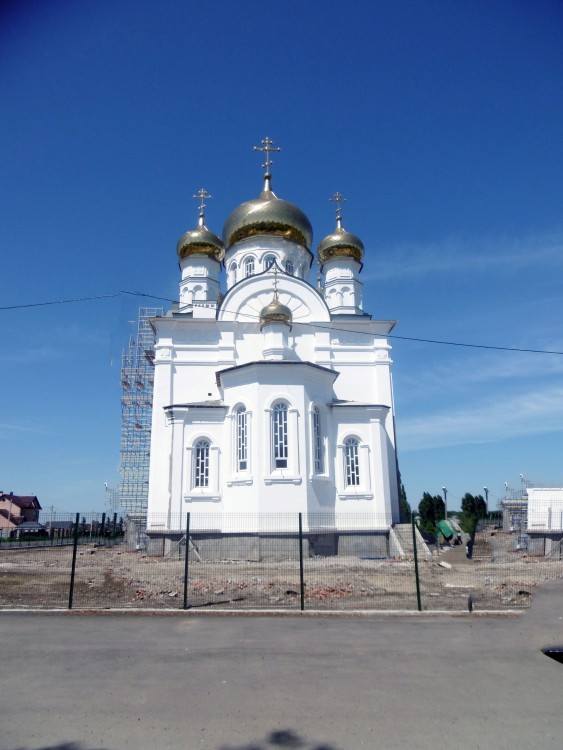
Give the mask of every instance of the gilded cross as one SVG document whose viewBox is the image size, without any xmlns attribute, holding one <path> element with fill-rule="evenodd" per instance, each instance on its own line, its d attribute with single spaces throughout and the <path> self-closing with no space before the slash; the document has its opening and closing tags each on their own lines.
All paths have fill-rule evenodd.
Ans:
<svg viewBox="0 0 563 750">
<path fill-rule="evenodd" d="M 204 210 L 205 206 L 206 208 L 205 200 L 213 197 L 206 192 L 205 188 L 200 188 L 197 194 L 193 195 L 193 198 L 200 201 L 199 216 L 199 221 L 198 223 L 200 227 L 204 227 L 204 216 L 205 218 Z"/>
<path fill-rule="evenodd" d="M 341 203 L 347 202 L 347 198 L 338 192 L 337 192 L 328 200 L 336 203 L 337 207 L 336 211 L 336 215 L 337 221 L 340 221 L 342 217 L 342 212 Z"/>
<path fill-rule="evenodd" d="M 254 146 L 252 150 L 258 151 L 262 151 L 266 153 L 266 160 L 262 167 L 265 168 L 265 177 L 270 177 L 270 166 L 274 163 L 270 158 L 270 152 L 279 152 L 282 150 L 278 147 L 275 147 L 272 140 L 268 136 L 261 140 L 262 146 L 258 147 Z"/>
<path fill-rule="evenodd" d="M 210 199 L 214 196 L 212 196 L 206 192 L 205 188 L 200 188 L 197 194 L 193 195 L 193 198 L 200 201 L 200 215 L 203 214 L 204 208 L 206 207 L 205 200 Z"/>
<path fill-rule="evenodd" d="M 278 273 L 278 269 L 276 264 L 274 262 L 273 267 L 274 280 L 273 281 L 274 291 L 277 297 Z"/>
</svg>

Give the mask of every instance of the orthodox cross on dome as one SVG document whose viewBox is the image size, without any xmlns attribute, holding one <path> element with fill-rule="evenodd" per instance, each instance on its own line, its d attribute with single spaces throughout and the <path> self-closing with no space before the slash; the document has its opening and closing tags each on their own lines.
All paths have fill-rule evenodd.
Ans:
<svg viewBox="0 0 563 750">
<path fill-rule="evenodd" d="M 279 274 L 278 268 L 276 263 L 274 263 L 273 266 L 273 270 L 274 278 L 273 282 L 274 292 L 274 299 L 277 300 L 278 298 L 278 272 Z"/>
<path fill-rule="evenodd" d="M 199 214 L 199 226 L 203 226 L 204 222 L 204 210 L 206 206 L 205 200 L 214 197 L 206 192 L 205 188 L 200 188 L 197 194 L 193 195 L 193 198 L 200 201 Z"/>
<path fill-rule="evenodd" d="M 342 229 L 342 209 L 341 204 L 348 201 L 345 197 L 337 191 L 329 200 L 330 201 L 336 203 L 336 211 L 337 229 Z"/>
<path fill-rule="evenodd" d="M 254 145 L 253 150 L 256 151 L 262 151 L 266 153 L 266 161 L 261 165 L 265 170 L 265 185 L 264 190 L 270 190 L 270 179 L 271 177 L 270 168 L 273 162 L 270 158 L 270 152 L 280 152 L 281 148 L 273 146 L 273 142 L 268 136 L 261 140 L 262 146 L 258 147 Z"/>
</svg>

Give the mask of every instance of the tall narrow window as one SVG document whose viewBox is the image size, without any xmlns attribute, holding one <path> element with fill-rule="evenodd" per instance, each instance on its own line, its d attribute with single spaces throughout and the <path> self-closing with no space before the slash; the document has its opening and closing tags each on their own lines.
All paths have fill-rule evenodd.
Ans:
<svg viewBox="0 0 563 750">
<path fill-rule="evenodd" d="M 201 440 L 196 444 L 195 451 L 194 480 L 194 487 L 209 487 L 209 463 L 210 443 L 205 440 Z"/>
<path fill-rule="evenodd" d="M 322 437 L 321 433 L 320 412 L 318 407 L 314 407 L 312 414 L 313 437 L 314 457 L 314 471 L 318 474 L 323 473 L 324 469 L 324 461 Z"/>
<path fill-rule="evenodd" d="M 293 275 L 294 271 L 294 265 L 292 261 L 291 260 L 287 260 L 285 264 L 285 269 L 287 274 Z"/>
<path fill-rule="evenodd" d="M 344 443 L 345 461 L 345 480 L 346 486 L 357 486 L 360 484 L 359 461 L 359 444 L 357 439 L 353 438 L 347 438 Z"/>
<path fill-rule="evenodd" d="M 275 405 L 273 412 L 273 421 L 272 425 L 273 431 L 273 444 L 274 464 L 275 468 L 287 468 L 288 464 L 288 412 L 287 405 L 283 403 L 279 403 Z"/>
<path fill-rule="evenodd" d="M 271 255 L 267 255 L 264 261 L 264 266 L 266 270 L 273 266 L 275 262 L 275 256 Z"/>
<path fill-rule="evenodd" d="M 243 471 L 247 470 L 248 464 L 248 430 L 247 413 L 244 406 L 240 406 L 237 411 L 236 416 L 237 444 L 237 456 L 236 461 L 237 471 Z"/>
<path fill-rule="evenodd" d="M 255 266 L 253 257 L 248 257 L 245 261 L 244 265 L 245 269 L 245 277 L 247 278 L 253 275 L 254 275 Z"/>
<path fill-rule="evenodd" d="M 237 282 L 237 263 L 233 262 L 230 267 L 230 268 L 232 279 L 233 284 Z"/>
</svg>

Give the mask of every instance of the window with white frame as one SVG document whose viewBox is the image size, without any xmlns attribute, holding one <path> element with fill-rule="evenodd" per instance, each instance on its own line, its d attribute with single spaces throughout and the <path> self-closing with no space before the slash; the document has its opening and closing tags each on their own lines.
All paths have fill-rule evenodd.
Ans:
<svg viewBox="0 0 563 750">
<path fill-rule="evenodd" d="M 233 262 L 230 267 L 230 270 L 233 284 L 237 282 L 237 272 L 238 268 L 236 262 Z"/>
<path fill-rule="evenodd" d="M 285 264 L 285 269 L 287 274 L 293 275 L 294 271 L 294 266 L 293 261 L 289 260 L 287 260 Z"/>
<path fill-rule="evenodd" d="M 255 262 L 253 257 L 247 257 L 244 263 L 245 273 L 245 277 L 247 278 L 253 275 L 254 275 L 255 269 Z"/>
<path fill-rule="evenodd" d="M 194 487 L 206 488 L 209 487 L 209 471 L 210 443 L 206 440 L 199 440 L 196 444 L 194 458 Z"/>
<path fill-rule="evenodd" d="M 244 406 L 240 406 L 237 410 L 236 415 L 236 471 L 246 471 L 248 467 L 248 414 Z"/>
<path fill-rule="evenodd" d="M 321 430 L 321 425 L 320 412 L 319 408 L 315 406 L 312 412 L 313 451 L 314 453 L 314 471 L 316 474 L 320 474 L 324 472 L 324 457 L 323 444 Z"/>
<path fill-rule="evenodd" d="M 272 414 L 272 428 L 273 450 L 274 468 L 288 468 L 288 409 L 287 404 L 280 402 L 274 406 Z"/>
<path fill-rule="evenodd" d="M 273 255 L 267 255 L 264 260 L 264 267 L 266 270 L 273 266 L 275 264 L 276 260 L 275 256 Z"/>
<path fill-rule="evenodd" d="M 359 456 L 359 442 L 356 438 L 350 437 L 345 440 L 344 445 L 345 471 L 345 484 L 347 487 L 352 486 L 358 486 L 360 483 Z"/>
</svg>

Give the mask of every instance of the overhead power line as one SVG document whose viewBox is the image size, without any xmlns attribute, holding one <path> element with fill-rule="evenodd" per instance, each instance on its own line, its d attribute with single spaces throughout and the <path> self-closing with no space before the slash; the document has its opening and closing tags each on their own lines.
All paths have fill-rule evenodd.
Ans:
<svg viewBox="0 0 563 750">
<path fill-rule="evenodd" d="M 382 338 L 432 344 L 436 345 L 511 352 L 556 355 L 563 356 L 563 351 L 489 345 L 459 342 L 444 340 L 405 336 L 393 334 L 380 334 L 369 331 L 359 331 L 355 329 L 348 329 L 338 326 L 339 331 L 374 337 L 374 336 Z M 134 296 L 175 303 L 177 300 L 138 291 L 121 290 L 117 293 L 85 297 L 33 303 L 5 306 L 0 306 L 0 311 L 64 304 L 104 299 L 115 298 L 121 296 Z M 335 330 L 333 326 L 324 325 L 320 323 L 309 323 L 294 321 L 292 325 L 313 326 L 317 329 Z M 245 314 L 240 312 L 236 313 L 253 321 L 258 320 L 258 315 Z"/>
<path fill-rule="evenodd" d="M 121 296 L 122 292 L 116 292 L 118 293 L 69 299 L 50 301 L 5 306 L 1 306 L 0 310 L 10 310 L 43 306 L 56 305 L 102 299 L 113 298 Z"/>
</svg>

